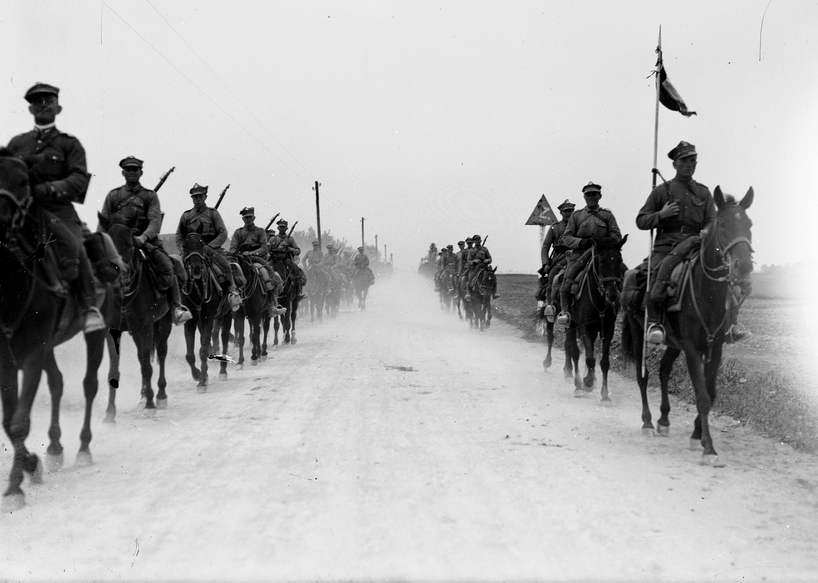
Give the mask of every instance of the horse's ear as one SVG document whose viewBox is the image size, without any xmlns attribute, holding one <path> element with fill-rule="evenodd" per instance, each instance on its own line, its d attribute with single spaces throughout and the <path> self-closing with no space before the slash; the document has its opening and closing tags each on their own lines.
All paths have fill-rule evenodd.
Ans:
<svg viewBox="0 0 818 583">
<path fill-rule="evenodd" d="M 629 234 L 626 234 L 617 245 L 618 248 L 621 249 L 627 241 L 629 236 Z"/>
<path fill-rule="evenodd" d="M 725 203 L 723 194 L 721 189 L 719 185 L 717 185 L 714 191 L 714 199 L 718 208 L 722 207 Z"/>
<path fill-rule="evenodd" d="M 746 210 L 750 207 L 753 201 L 754 195 L 754 191 L 751 186 L 746 194 L 739 203 L 740 206 Z"/>
</svg>

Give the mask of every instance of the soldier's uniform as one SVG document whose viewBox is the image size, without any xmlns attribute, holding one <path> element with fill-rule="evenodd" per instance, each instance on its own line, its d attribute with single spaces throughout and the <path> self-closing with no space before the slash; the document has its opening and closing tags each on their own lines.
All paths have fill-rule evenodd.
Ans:
<svg viewBox="0 0 818 583">
<path fill-rule="evenodd" d="M 471 261 L 476 250 L 473 248 L 474 242 L 473 237 L 467 237 L 465 241 L 467 247 L 463 250 L 458 267 L 458 271 L 460 274 L 460 279 L 461 293 L 464 297 L 468 292 L 468 285 L 472 266 Z"/>
<path fill-rule="evenodd" d="M 209 207 L 205 204 L 199 208 L 195 207 L 184 212 L 180 218 L 175 237 L 176 246 L 182 251 L 185 237 L 188 233 L 195 232 L 201 227 L 201 235 L 205 245 L 205 253 L 218 268 L 229 285 L 230 293 L 235 293 L 235 285 L 229 263 L 222 246 L 227 239 L 227 231 L 223 220 L 219 212 L 214 208 Z M 195 184 L 190 190 L 191 197 L 206 196 L 209 187 Z"/>
<path fill-rule="evenodd" d="M 459 290 L 463 266 L 463 259 L 465 252 L 465 242 L 461 240 L 462 241 L 458 241 L 459 251 L 454 254 L 453 260 L 454 268 L 453 285 L 455 290 Z"/>
<path fill-rule="evenodd" d="M 548 321 L 553 322 L 556 315 L 553 296 L 554 288 L 553 283 L 559 272 L 566 267 L 571 252 L 565 244 L 563 238 L 569 219 L 576 205 L 567 199 L 557 207 L 562 215 L 562 220 L 551 225 L 543 241 L 541 249 L 541 260 L 542 266 L 539 272 L 545 279 L 545 287 L 543 299 L 546 303 L 544 314 Z"/>
<path fill-rule="evenodd" d="M 174 275 L 174 266 L 159 237 L 162 221 L 160 201 L 156 192 L 142 187 L 137 178 L 131 182 L 110 191 L 104 201 L 99 215 L 112 224 L 120 224 L 129 228 L 136 241 L 136 245 L 143 249 L 156 275 L 156 283 L 159 289 L 168 292 L 168 298 L 174 309 L 174 322 L 179 325 L 192 317 L 189 311 L 182 305 L 177 281 Z M 119 166 L 126 172 L 138 172 L 141 177 L 143 161 L 131 156 L 120 161 Z M 100 223 L 97 230 L 101 232 L 105 230 Z"/>
<path fill-rule="evenodd" d="M 43 126 L 36 125 L 34 130 L 13 137 L 8 145 L 8 150 L 28 164 L 36 212 L 42 213 L 48 230 L 54 235 L 54 245 L 62 278 L 71 283 L 80 307 L 86 314 L 84 332 L 88 333 L 103 329 L 107 326 L 95 305 L 95 292 L 91 267 L 84 249 L 82 224 L 73 205 L 84 203 L 90 177 L 87 168 L 85 150 L 76 137 L 58 130 L 53 121 Z M 58 101 L 59 88 L 38 82 L 26 92 L 25 99 L 31 104 L 30 108 L 47 107 L 51 102 L 53 117 L 61 111 Z M 36 123 L 38 114 L 32 111 Z"/>
<path fill-rule="evenodd" d="M 573 289 L 577 284 L 577 278 L 591 256 L 590 249 L 595 242 L 608 237 L 614 242 L 621 241 L 622 235 L 612 211 L 599 207 L 592 209 L 587 205 L 582 209 L 574 213 L 569 220 L 562 238 L 566 247 L 571 250 L 565 270 L 564 280 L 560 289 L 561 312 L 557 320 L 560 325 L 567 325 L 570 321 L 570 308 Z M 601 198 L 601 186 L 590 182 L 582 190 L 587 199 L 598 194 Z"/>
<path fill-rule="evenodd" d="M 272 279 L 273 270 L 267 259 L 269 252 L 267 236 L 265 230 L 255 224 L 251 221 L 235 231 L 232 237 L 229 252 L 234 255 L 240 253 L 253 263 L 259 266 L 259 271 L 266 287 L 269 293 L 276 287 Z M 240 212 L 240 216 L 255 218 L 254 207 L 244 207 Z"/>
<path fill-rule="evenodd" d="M 332 244 L 328 244 L 327 247 L 327 254 L 324 258 L 323 265 L 328 269 L 333 268 L 338 262 L 338 257 L 337 252 Z"/>
<path fill-rule="evenodd" d="M 492 258 L 488 249 L 482 245 L 482 239 L 480 235 L 474 235 L 472 238 L 475 246 L 473 254 L 471 256 L 470 263 L 472 267 L 469 271 L 467 288 L 467 292 L 464 299 L 469 302 L 471 298 L 470 292 L 473 288 L 475 280 L 483 269 L 487 269 L 492 262 Z M 495 299 L 500 296 L 496 290 L 496 281 L 495 286 L 492 290 L 492 294 Z"/>
<path fill-rule="evenodd" d="M 370 278 L 370 282 L 374 284 L 374 274 L 370 268 L 370 261 L 367 255 L 365 255 L 363 246 L 358 248 L 359 253 L 353 257 L 352 264 L 353 269 L 352 278 L 354 279 L 359 271 L 366 271 Z"/>
<path fill-rule="evenodd" d="M 303 261 L 305 268 L 316 267 L 322 265 L 324 260 L 324 255 L 317 240 L 312 243 L 313 248 L 305 253 Z"/>
<path fill-rule="evenodd" d="M 278 259 L 282 260 L 288 270 L 294 276 L 293 280 L 297 286 L 299 298 L 303 300 L 306 296 L 303 292 L 303 287 L 306 283 L 306 276 L 303 270 L 293 261 L 293 257 L 300 256 L 301 250 L 293 237 L 287 235 L 288 221 L 281 219 L 276 222 L 279 232 L 268 239 L 268 245 L 271 257 L 274 262 Z"/>
</svg>

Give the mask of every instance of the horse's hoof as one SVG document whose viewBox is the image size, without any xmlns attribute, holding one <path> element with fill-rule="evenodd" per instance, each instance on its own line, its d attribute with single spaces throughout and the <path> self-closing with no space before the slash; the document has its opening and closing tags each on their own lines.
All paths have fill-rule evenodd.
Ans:
<svg viewBox="0 0 818 583">
<path fill-rule="evenodd" d="M 264 354 L 260 357 L 261 362 L 262 361 L 267 361 L 268 357 L 268 355 Z"/>
<path fill-rule="evenodd" d="M 294 336 L 291 341 L 292 346 L 293 345 L 297 344 L 297 340 Z"/>
<path fill-rule="evenodd" d="M 725 462 L 719 460 L 719 456 L 714 454 L 703 454 L 699 462 L 700 466 L 701 465 L 713 467 L 724 467 L 726 466 Z"/>
<path fill-rule="evenodd" d="M 552 366 L 552 358 L 549 356 L 548 356 L 543 360 L 543 364 L 544 368 L 548 369 L 549 368 Z"/>
<path fill-rule="evenodd" d="M 243 370 L 244 366 L 244 365 L 243 361 L 242 363 L 237 363 L 236 368 L 236 370 Z"/>
<path fill-rule="evenodd" d="M 7 495 L 3 495 L 1 505 L 3 513 L 12 513 L 20 510 L 26 506 L 24 493 L 20 492 L 15 494 Z"/>
<path fill-rule="evenodd" d="M 197 387 L 197 392 L 198 394 L 202 394 L 207 393 L 207 385 L 200 385 L 198 386 Z"/>
<path fill-rule="evenodd" d="M 251 366 L 258 366 L 259 362 L 258 359 L 252 359 L 251 357 Z"/>
<path fill-rule="evenodd" d="M 607 396 L 601 398 L 601 403 L 605 406 L 610 405 L 612 404 L 612 400 Z"/>
<path fill-rule="evenodd" d="M 62 452 L 58 454 L 47 454 L 45 458 L 45 462 L 46 470 L 50 473 L 58 472 L 62 469 L 64 462 L 64 455 Z"/>
<path fill-rule="evenodd" d="M 197 381 L 199 380 L 201 375 L 199 371 L 197 370 L 193 370 L 192 372 L 192 376 L 193 380 Z"/>
<path fill-rule="evenodd" d="M 93 465 L 92 455 L 90 451 L 80 451 L 77 455 L 76 462 L 76 466 L 81 467 L 88 467 Z"/>
<path fill-rule="evenodd" d="M 699 451 L 702 449 L 701 440 L 692 438 L 690 438 L 689 443 L 689 449 L 692 451 Z"/>
<path fill-rule="evenodd" d="M 656 431 L 656 435 L 665 437 L 669 436 L 670 432 L 670 427 L 668 424 L 667 426 L 659 424 L 657 427 Z"/>
<path fill-rule="evenodd" d="M 581 398 L 586 396 L 586 392 L 584 390 L 580 389 L 575 389 L 573 395 L 576 398 Z"/>
<path fill-rule="evenodd" d="M 145 408 L 142 412 L 142 418 L 148 419 L 152 419 L 156 418 L 157 415 L 156 408 Z"/>
<path fill-rule="evenodd" d="M 156 408 L 162 410 L 163 410 L 167 409 L 168 405 L 168 401 L 165 397 L 165 399 L 161 399 L 157 398 L 156 403 Z"/>
<path fill-rule="evenodd" d="M 653 427 L 643 427 L 641 431 L 643 437 L 653 437 L 655 433 Z"/>
<path fill-rule="evenodd" d="M 106 413 L 106 415 L 102 422 L 105 424 L 114 424 L 116 423 L 115 418 L 115 413 Z"/>
<path fill-rule="evenodd" d="M 226 373 L 219 373 L 218 376 L 218 380 L 222 381 L 226 381 L 228 378 L 228 374 Z"/>
</svg>

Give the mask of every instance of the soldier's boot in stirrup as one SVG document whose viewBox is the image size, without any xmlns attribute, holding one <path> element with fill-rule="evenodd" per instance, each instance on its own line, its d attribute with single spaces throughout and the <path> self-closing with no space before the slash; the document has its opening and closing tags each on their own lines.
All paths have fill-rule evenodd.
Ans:
<svg viewBox="0 0 818 583">
<path fill-rule="evenodd" d="M 570 303 L 570 296 L 568 292 L 562 291 L 560 293 L 560 299 L 561 305 L 563 309 L 558 316 L 556 322 L 559 325 L 563 326 L 567 326 L 571 323 L 571 319 L 569 311 Z"/>
<path fill-rule="evenodd" d="M 84 335 L 106 329 L 107 325 L 99 309 L 94 306 L 90 306 L 85 312 L 83 328 Z"/>
<path fill-rule="evenodd" d="M 663 325 L 659 323 L 660 317 L 659 318 L 660 305 L 651 298 L 646 298 L 646 302 L 648 314 L 645 330 L 646 338 L 646 342 L 650 344 L 656 345 L 664 343 L 666 334 Z"/>
<path fill-rule="evenodd" d="M 547 322 L 554 323 L 556 318 L 556 308 L 553 304 L 549 304 L 545 306 L 543 314 Z"/>
</svg>

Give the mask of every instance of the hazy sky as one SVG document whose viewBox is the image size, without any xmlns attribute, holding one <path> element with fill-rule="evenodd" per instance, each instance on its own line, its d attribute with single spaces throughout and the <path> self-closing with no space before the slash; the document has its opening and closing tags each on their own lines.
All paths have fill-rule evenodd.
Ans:
<svg viewBox="0 0 818 583">
<path fill-rule="evenodd" d="M 166 214 L 163 232 L 174 232 L 180 214 L 191 206 L 188 191 L 194 182 L 209 185 L 211 206 L 227 183 L 232 186 L 220 208 L 230 232 L 241 226 L 238 210 L 253 205 L 262 224 L 278 212 L 301 229 L 315 225 L 314 180 L 321 182 L 321 226 L 354 244 L 361 240 L 361 217 L 365 217 L 367 243 L 386 245 L 398 268 L 414 268 L 432 241 L 441 246 L 477 233 L 488 236 L 494 263 L 504 272 L 534 272 L 539 265 L 539 228 L 523 225 L 542 193 L 555 205 L 567 198 L 582 206 L 581 187 L 590 180 L 603 185 L 602 206 L 612 209 L 629 241 L 624 250 L 627 263 L 636 264 L 647 254 L 648 235 L 635 229 L 635 216 L 650 190 L 653 159 L 655 88 L 651 77 L 660 24 L 668 75 L 697 117 L 685 118 L 662 107 L 659 120 L 659 169 L 668 180 L 674 175 L 666 153 L 682 139 L 696 144 L 699 154 L 698 181 L 741 196 L 752 184 L 757 195 L 751 211 L 757 264 L 789 263 L 812 257 L 816 215 L 814 164 L 818 158 L 818 3 L 813 0 L 558 2 L 321 2 L 113 0 L 79 2 L 0 0 L 2 143 L 33 126 L 22 95 L 37 80 L 61 87 L 58 127 L 81 138 L 94 176 L 80 216 L 92 224 L 107 191 L 124 183 L 117 161 L 130 154 L 145 160 L 143 183 L 151 189 L 164 171 L 177 167 L 159 194 Z"/>
</svg>

